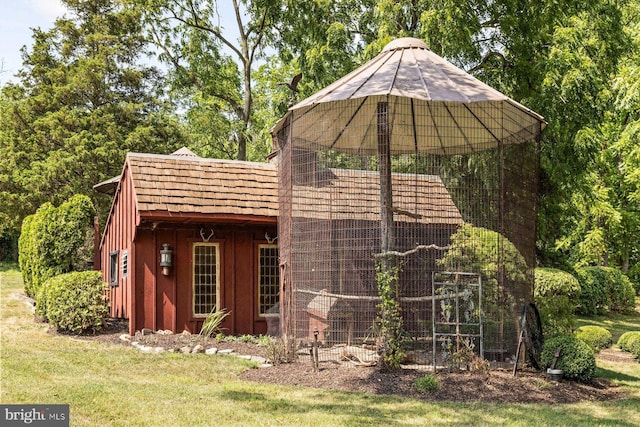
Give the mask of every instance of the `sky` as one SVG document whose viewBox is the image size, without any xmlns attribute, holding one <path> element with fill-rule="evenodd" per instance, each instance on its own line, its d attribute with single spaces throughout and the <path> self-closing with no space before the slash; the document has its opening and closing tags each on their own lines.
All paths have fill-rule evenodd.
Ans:
<svg viewBox="0 0 640 427">
<path fill-rule="evenodd" d="M 32 45 L 32 28 L 39 28 L 46 30 L 53 28 L 55 19 L 62 16 L 66 11 L 60 0 L 0 0 L 0 87 L 10 81 L 18 81 L 13 75 L 21 69 L 22 62 L 20 50 L 25 45 L 29 47 Z M 221 2 L 218 9 L 224 26 L 228 28 L 227 35 L 234 40 L 238 35 L 235 25 L 235 16 L 229 2 Z M 225 26 L 224 22 L 230 22 Z"/>
<path fill-rule="evenodd" d="M 20 50 L 22 46 L 32 44 L 31 40 L 32 28 L 51 29 L 56 18 L 63 15 L 65 10 L 59 0 L 0 0 L 0 71 L 0 86 L 10 81 L 15 81 L 13 76 L 20 68 L 22 64 Z"/>
</svg>

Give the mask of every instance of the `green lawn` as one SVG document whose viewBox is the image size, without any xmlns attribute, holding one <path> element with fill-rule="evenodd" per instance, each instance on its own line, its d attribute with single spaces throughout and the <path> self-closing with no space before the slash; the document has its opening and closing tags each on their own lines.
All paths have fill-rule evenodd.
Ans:
<svg viewBox="0 0 640 427">
<path fill-rule="evenodd" d="M 615 344 L 619 337 L 625 332 L 634 330 L 636 331 L 640 331 L 640 312 L 636 311 L 635 313 L 623 315 L 621 314 L 612 314 L 604 316 L 581 317 L 577 319 L 577 327 L 588 325 L 595 325 L 603 327 L 611 332 Z M 640 310 L 640 297 L 636 297 L 636 310 Z"/>
<path fill-rule="evenodd" d="M 598 373 L 613 379 L 630 392 L 629 397 L 623 400 L 603 403 L 586 402 L 568 405 L 505 405 L 481 403 L 426 403 L 418 400 L 252 383 L 238 380 L 237 374 L 250 366 L 246 362 L 222 356 L 163 354 L 159 355 L 143 354 L 133 348 L 46 334 L 46 325 L 34 323 L 30 308 L 13 295 L 22 291 L 19 272 L 0 266 L 1 389 L 0 402 L 6 403 L 70 404 L 71 425 L 158 426 L 338 426 L 383 425 L 387 426 L 424 425 L 489 425 L 504 424 L 520 426 L 543 425 L 608 425 L 625 426 L 640 425 L 640 364 L 628 365 L 613 362 L 600 365 Z"/>
</svg>

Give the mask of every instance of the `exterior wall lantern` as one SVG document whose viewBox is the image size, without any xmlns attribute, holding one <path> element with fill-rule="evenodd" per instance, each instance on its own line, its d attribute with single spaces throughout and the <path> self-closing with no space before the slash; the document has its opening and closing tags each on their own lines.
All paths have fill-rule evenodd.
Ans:
<svg viewBox="0 0 640 427">
<path fill-rule="evenodd" d="M 172 260 L 173 252 L 168 243 L 162 244 L 163 248 L 160 252 L 160 266 L 162 269 L 162 274 L 166 276 L 170 274 L 171 269 L 173 266 Z"/>
</svg>

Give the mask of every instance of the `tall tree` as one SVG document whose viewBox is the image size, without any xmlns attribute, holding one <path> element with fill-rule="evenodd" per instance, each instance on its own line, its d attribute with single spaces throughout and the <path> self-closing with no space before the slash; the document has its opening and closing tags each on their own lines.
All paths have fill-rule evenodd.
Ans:
<svg viewBox="0 0 640 427">
<path fill-rule="evenodd" d="M 633 230 L 634 216 L 617 201 L 629 200 L 625 194 L 634 178 L 622 178 L 614 159 L 624 159 L 627 169 L 634 152 L 626 143 L 628 155 L 622 156 L 604 148 L 617 149 L 615 132 L 621 132 L 620 122 L 607 124 L 625 98 L 618 94 L 618 107 L 614 102 L 611 76 L 616 74 L 619 61 L 630 50 L 629 35 L 637 30 L 637 2 L 611 2 L 607 0 L 522 2 L 518 0 L 444 2 L 429 0 L 328 1 L 299 0 L 289 2 L 283 34 L 287 43 L 284 55 L 295 55 L 308 79 L 324 83 L 324 70 L 314 65 L 342 63 L 348 68 L 379 52 L 386 43 L 396 37 L 414 36 L 425 40 L 431 49 L 486 82 L 545 116 L 549 124 L 541 142 L 542 153 L 541 206 L 538 239 L 540 260 L 545 263 L 575 261 L 575 251 L 556 251 L 562 245 L 592 247 L 598 235 L 606 234 L 616 241 L 606 245 L 607 251 L 623 245 L 624 236 Z M 608 224 L 607 228 L 598 230 L 581 221 L 586 211 L 576 208 L 576 204 L 567 202 L 582 199 L 584 207 L 591 206 L 595 224 Z M 633 117 L 632 97 L 623 102 L 629 118 Z M 633 61 L 629 60 L 625 70 L 628 76 L 634 76 Z M 595 177 L 607 180 L 605 189 L 593 181 Z M 633 135 L 633 126 L 624 125 L 626 130 L 620 135 Z M 319 13 L 320 18 L 315 23 L 312 14 Z M 635 80 L 625 79 L 627 87 Z"/>
<path fill-rule="evenodd" d="M 18 74 L 19 82 L 3 86 L 0 101 L 0 216 L 7 228 L 15 233 L 24 217 L 46 201 L 58 204 L 77 192 L 90 195 L 104 214 L 110 200 L 98 199 L 92 189 L 93 185 L 120 172 L 126 151 L 153 152 L 167 152 L 177 147 L 178 125 L 166 112 L 156 90 L 160 74 L 152 67 L 138 63 L 145 49 L 140 16 L 126 9 L 116 0 L 64 0 L 69 14 L 56 20 L 52 30 L 35 29 L 33 33 L 33 46 L 23 49 L 23 67 Z"/>
<path fill-rule="evenodd" d="M 268 41 L 272 39 L 280 4 L 267 0 L 249 1 L 235 0 L 228 2 L 197 0 L 129 0 L 130 6 L 144 13 L 150 37 L 159 50 L 159 58 L 170 67 L 173 92 L 185 102 L 186 117 L 194 138 L 198 140 L 206 155 L 247 160 L 248 148 L 257 137 L 253 124 L 254 84 L 253 73 Z"/>
</svg>

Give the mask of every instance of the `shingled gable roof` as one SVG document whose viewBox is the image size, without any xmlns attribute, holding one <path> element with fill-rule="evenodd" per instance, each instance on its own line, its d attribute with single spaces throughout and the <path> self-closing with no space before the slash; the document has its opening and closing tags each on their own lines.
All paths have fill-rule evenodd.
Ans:
<svg viewBox="0 0 640 427">
<path fill-rule="evenodd" d="M 167 155 L 128 153 L 124 170 L 131 180 L 138 220 L 169 221 L 212 221 L 216 220 L 270 222 L 276 221 L 278 214 L 278 183 L 277 168 L 276 164 L 202 158 L 194 155 Z M 322 187 L 295 185 L 293 193 L 296 198 L 297 216 L 305 218 L 328 219 L 379 220 L 377 174 L 364 171 L 329 169 L 329 173 L 334 177 L 329 185 Z M 463 222 L 461 215 L 439 177 L 428 175 L 416 175 L 393 173 L 392 178 L 394 185 L 394 207 L 397 211 L 395 217 L 396 221 L 441 224 L 459 224 Z M 331 212 L 326 212 L 327 202 L 332 204 Z"/>
<path fill-rule="evenodd" d="M 317 187 L 301 185 L 294 185 L 293 196 L 296 200 L 294 206 L 294 216 L 307 218 L 341 220 L 357 220 L 380 221 L 380 205 L 379 174 L 375 172 L 340 169 L 327 169 L 334 178 L 329 185 Z M 392 173 L 394 220 L 401 222 L 415 222 L 423 224 L 463 224 L 463 219 L 451 196 L 438 176 L 433 175 Z"/>
<path fill-rule="evenodd" d="M 278 215 L 277 187 L 278 183 L 276 166 L 272 164 L 229 160 L 211 159 L 190 156 L 160 155 L 129 153 L 126 160 L 135 196 L 137 212 L 140 218 L 167 219 L 211 218 L 235 220 L 263 219 L 273 221 Z"/>
</svg>

